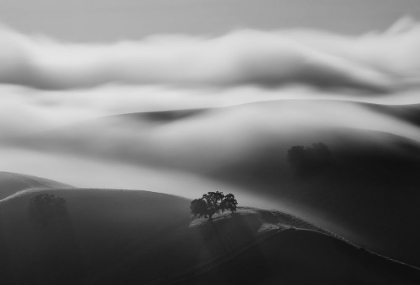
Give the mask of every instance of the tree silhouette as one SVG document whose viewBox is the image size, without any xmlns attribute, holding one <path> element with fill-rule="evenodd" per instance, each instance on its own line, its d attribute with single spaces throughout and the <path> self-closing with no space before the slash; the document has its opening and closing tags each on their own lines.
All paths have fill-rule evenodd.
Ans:
<svg viewBox="0 0 420 285">
<path fill-rule="evenodd" d="M 295 174 L 300 175 L 308 175 L 316 173 L 328 167 L 331 163 L 331 152 L 327 146 L 324 143 L 321 142 L 317 143 L 313 143 L 311 147 L 297 146 L 291 147 L 288 151 L 287 160 L 290 166 L 295 172 Z"/>
<path fill-rule="evenodd" d="M 36 223 L 40 224 L 45 227 L 53 218 L 67 215 L 66 201 L 62 198 L 56 196 L 52 194 L 39 194 L 30 199 L 30 204 L 29 208 L 30 214 Z"/>
<path fill-rule="evenodd" d="M 220 211 L 223 212 L 226 210 L 230 210 L 232 213 L 236 211 L 237 205 L 238 204 L 233 194 L 224 195 L 223 192 L 215 191 L 217 192 L 209 192 L 201 197 L 203 198 L 196 199 L 192 201 L 190 206 L 191 212 L 194 216 L 209 218 L 209 220 L 212 220 L 212 216 Z"/>
</svg>

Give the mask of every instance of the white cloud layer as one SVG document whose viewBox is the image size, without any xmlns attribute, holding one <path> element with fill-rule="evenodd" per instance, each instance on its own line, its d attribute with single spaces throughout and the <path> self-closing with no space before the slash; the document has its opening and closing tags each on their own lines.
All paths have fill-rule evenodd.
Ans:
<svg viewBox="0 0 420 285">
<path fill-rule="evenodd" d="M 400 90 L 419 84 L 420 72 L 420 59 L 417 54 L 420 49 L 420 24 L 404 19 L 383 33 L 372 33 L 358 37 L 333 35 L 322 31 L 298 30 L 263 31 L 249 30 L 236 31 L 217 38 L 203 38 L 177 35 L 149 37 L 141 40 L 104 44 L 95 43 L 77 44 L 58 42 L 43 36 L 27 36 L 4 27 L 0 29 L 0 83 L 23 85 L 42 89 L 62 89 L 85 88 L 116 82 L 125 84 L 144 85 L 152 84 L 169 86 L 222 88 L 236 86 L 253 85 L 270 88 L 286 84 L 306 84 L 322 87 L 353 88 L 359 90 L 378 93 Z"/>
</svg>

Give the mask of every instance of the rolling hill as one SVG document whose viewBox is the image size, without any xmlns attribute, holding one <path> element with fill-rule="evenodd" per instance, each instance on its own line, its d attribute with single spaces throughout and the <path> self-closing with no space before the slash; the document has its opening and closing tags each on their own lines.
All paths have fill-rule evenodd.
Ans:
<svg viewBox="0 0 420 285">
<path fill-rule="evenodd" d="M 40 188 L 53 188 L 57 189 L 60 188 L 72 188 L 72 186 L 68 185 L 55 181 L 43 178 L 33 176 L 29 175 L 21 174 L 6 172 L 0 172 L 0 200 L 1 200 L 20 191 L 27 189 Z"/>
<path fill-rule="evenodd" d="M 2 279 L 9 281 L 1 284 L 73 284 L 80 281 L 88 276 L 93 276 L 119 261 L 124 254 L 127 247 L 132 243 L 141 244 L 145 249 L 150 241 L 173 230 L 183 224 L 188 224 L 190 220 L 189 213 L 189 201 L 183 198 L 144 191 L 93 189 L 45 189 L 27 190 L 23 193 L 4 200 L 0 204 L 0 219 L 1 263 Z M 58 216 L 51 219 L 47 225 L 41 225 L 36 223 L 30 211 L 30 202 L 32 197 L 45 193 L 52 194 L 65 199 L 67 211 L 66 216 Z"/>
<path fill-rule="evenodd" d="M 311 280 L 325 280 L 324 284 L 332 284 L 339 279 L 355 281 L 351 284 L 363 284 L 367 281 L 406 284 L 420 280 L 420 271 L 409 266 L 389 260 L 360 249 L 337 236 L 294 216 L 277 211 L 245 207 L 239 208 L 236 214 L 225 213 L 215 216 L 213 223 L 203 219 L 190 220 L 189 207 L 190 200 L 172 195 L 136 190 L 88 189 L 71 188 L 65 189 L 37 189 L 23 191 L 0 201 L 0 268 L 3 284 L 167 284 L 202 284 L 209 274 L 224 284 L 241 284 L 254 278 L 262 278 L 260 284 L 270 284 L 281 279 L 288 284 Z M 31 210 L 32 198 L 42 194 L 49 194 L 65 199 L 66 214 L 52 216 L 45 225 L 37 223 Z M 233 271 L 240 275 L 233 280 L 231 275 Z"/>
<path fill-rule="evenodd" d="M 242 252 L 223 263 L 188 274 L 182 275 L 177 278 L 153 284 L 235 284 L 322 284 L 417 284 L 420 280 L 418 274 L 418 270 L 387 260 L 368 252 L 361 248 L 356 248 L 342 241 L 316 231 L 298 230 L 291 228 L 273 235 L 259 242 L 247 250 Z"/>
</svg>

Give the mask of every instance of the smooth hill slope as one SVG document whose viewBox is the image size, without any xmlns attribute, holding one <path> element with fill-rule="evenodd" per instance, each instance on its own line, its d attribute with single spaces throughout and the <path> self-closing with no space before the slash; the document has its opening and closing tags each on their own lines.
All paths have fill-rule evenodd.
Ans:
<svg viewBox="0 0 420 285">
<path fill-rule="evenodd" d="M 251 242 L 261 234 L 293 225 L 310 229 L 317 228 L 297 218 L 285 214 L 248 208 L 240 210 L 231 220 L 227 214 L 216 217 L 219 223 L 207 223 L 203 218 L 192 225 L 189 210 L 190 200 L 174 196 L 144 191 L 96 189 L 74 189 L 27 190 L 0 202 L 0 273 L 5 284 L 117 284 L 141 284 L 179 273 L 224 255 L 241 245 Z M 56 216 L 45 225 L 37 224 L 30 210 L 30 202 L 33 197 L 42 194 L 52 194 L 66 200 L 68 214 L 64 216 Z M 204 222 L 204 227 L 198 226 Z"/>
<path fill-rule="evenodd" d="M 242 263 L 250 259 L 258 264 L 266 264 L 268 256 L 255 254 L 255 245 L 273 255 L 285 257 L 280 263 L 284 270 L 295 267 L 300 263 L 305 265 L 302 270 L 311 273 L 317 268 L 317 278 L 328 281 L 332 270 L 336 269 L 331 261 L 347 265 L 340 267 L 342 278 L 356 276 L 371 281 L 383 280 L 365 274 L 366 270 L 374 270 L 377 262 L 371 262 L 363 255 L 347 254 L 357 249 L 330 235 L 321 229 L 293 216 L 279 212 L 249 208 L 240 208 L 236 214 L 225 213 L 217 216 L 213 222 L 202 219 L 192 221 L 189 212 L 189 200 L 180 197 L 144 191 L 93 189 L 75 189 L 29 190 L 0 202 L 0 273 L 4 284 L 146 284 L 175 279 L 210 265 L 212 269 L 229 268 L 240 273 L 247 267 Z M 55 216 L 44 225 L 36 223 L 29 206 L 32 196 L 48 193 L 66 199 L 67 215 Z M 390 270 L 385 275 L 406 285 L 402 272 L 408 273 L 407 278 L 417 277 L 418 271 L 393 263 L 384 267 Z M 289 237 L 290 227 L 308 230 L 321 234 L 323 238 L 312 234 Z M 294 281 L 301 281 L 305 274 L 287 277 Z M 279 278 L 278 272 L 274 270 L 266 272 L 272 278 Z M 244 278 L 233 282 L 228 276 L 229 284 L 244 284 Z M 378 258 L 377 264 L 387 263 L 382 258 Z M 225 279 L 225 273 L 221 272 L 219 277 Z M 319 265 L 322 260 L 326 260 L 323 267 Z M 354 266 L 360 263 L 366 266 Z M 272 264 L 279 264 L 275 259 Z"/>
<path fill-rule="evenodd" d="M 229 259 L 241 252 L 248 250 L 259 239 L 269 236 L 278 231 L 293 227 L 324 232 L 323 230 L 291 215 L 279 212 L 246 207 L 240 209 L 233 215 L 227 213 L 216 215 L 213 222 L 209 222 L 205 219 L 198 219 L 193 221 L 186 227 L 181 227 L 171 235 L 162 238 L 149 245 L 147 249 L 142 249 L 137 245 L 133 245 L 129 255 L 117 266 L 108 270 L 94 279 L 88 284 L 114 284 L 120 282 L 127 284 L 136 284 L 141 280 L 140 284 L 159 283 L 163 280 L 172 279 L 182 274 L 193 272 L 200 268 Z M 149 272 L 150 276 L 145 276 L 145 272 Z"/>
<path fill-rule="evenodd" d="M 55 181 L 43 178 L 33 176 L 29 175 L 21 174 L 6 172 L 0 172 L 0 200 L 1 200 L 20 191 L 27 189 L 36 188 L 72 188 L 73 186 L 68 185 Z"/>
<path fill-rule="evenodd" d="M 105 268 L 111 267 L 127 255 L 127 250 L 133 243 L 144 249 L 182 225 L 188 226 L 190 221 L 189 208 L 190 201 L 183 198 L 162 194 L 143 191 L 92 189 L 52 189 L 48 190 L 29 190 L 25 193 L 0 202 L 0 266 L 2 284 L 73 284 L 78 283 L 87 278 L 103 272 Z M 35 196 L 44 193 L 52 194 L 65 199 L 68 213 L 64 216 L 56 216 L 45 225 L 35 223 L 30 211 L 30 199 Z"/>
</svg>

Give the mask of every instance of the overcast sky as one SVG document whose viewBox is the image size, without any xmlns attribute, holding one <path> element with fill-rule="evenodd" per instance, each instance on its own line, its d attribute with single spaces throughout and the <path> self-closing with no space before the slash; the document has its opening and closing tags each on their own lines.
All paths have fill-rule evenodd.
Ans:
<svg viewBox="0 0 420 285">
<path fill-rule="evenodd" d="M 286 29 L 298 27 L 321 29 L 346 34 L 358 34 L 373 30 L 382 30 L 406 15 L 420 19 L 420 4 L 418 0 L 280 0 L 70 0 L 0 0 L 0 21 L 9 26 L 23 33 L 41 33 L 57 39 L 72 41 L 112 41 L 124 39 L 136 39 L 149 35 L 159 33 L 171 34 L 175 33 L 209 35 L 215 36 L 237 29 L 249 28 L 266 30 L 279 29 Z"/>
</svg>

